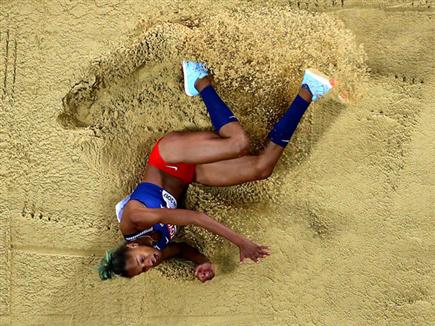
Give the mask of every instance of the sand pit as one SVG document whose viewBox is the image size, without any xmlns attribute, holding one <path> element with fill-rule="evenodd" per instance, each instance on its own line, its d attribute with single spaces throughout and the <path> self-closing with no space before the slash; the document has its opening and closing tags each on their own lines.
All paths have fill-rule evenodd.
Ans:
<svg viewBox="0 0 435 326">
<path fill-rule="evenodd" d="M 350 32 L 346 30 L 341 22 L 328 15 L 312 14 L 307 12 L 283 11 L 264 8 L 258 11 L 245 9 L 233 12 L 223 9 L 205 19 L 190 17 L 167 22 L 158 22 L 154 25 L 139 23 L 126 44 L 92 63 L 85 74 L 63 98 L 64 111 L 57 120 L 67 129 L 90 128 L 96 133 L 98 140 L 91 140 L 81 145 L 94 149 L 98 149 L 103 156 L 101 162 L 93 162 L 93 167 L 97 166 L 110 176 L 117 178 L 125 172 L 125 167 L 135 168 L 143 166 L 144 157 L 158 138 L 172 130 L 211 128 L 211 124 L 201 101 L 186 97 L 180 90 L 181 84 L 180 63 L 184 57 L 206 62 L 213 74 L 218 90 L 240 119 L 254 141 L 253 151 L 263 144 L 268 130 L 287 107 L 295 93 L 304 70 L 309 67 L 315 67 L 339 80 L 340 91 L 355 95 L 361 93 L 366 76 L 365 56 L 363 50 L 357 47 Z M 251 227 L 231 217 L 246 203 L 266 204 L 282 195 L 277 184 L 286 169 L 282 169 L 271 181 L 221 189 L 205 189 L 196 185 L 188 195 L 188 207 L 204 210 L 245 233 L 247 228 L 256 228 L 264 223 L 250 221 Z M 201 235 L 201 239 L 192 235 L 197 245 L 210 254 L 210 248 L 217 247 L 213 243 L 217 238 L 202 230 L 197 230 Z M 139 180 L 133 171 L 123 176 L 130 178 L 118 181 L 121 187 L 127 191 Z M 332 97 L 323 102 L 336 109 L 335 116 L 344 105 Z M 293 144 L 293 150 L 308 150 L 306 144 Z M 300 135 L 302 143 L 311 132 L 306 128 L 305 133 Z M 220 204 L 216 196 L 225 197 L 227 202 Z M 329 111 L 320 109 L 318 115 L 330 115 Z M 97 155 L 89 153 L 89 160 Z"/>
<path fill-rule="evenodd" d="M 13 325 L 148 324 L 163 323 L 178 325 L 306 325 L 373 324 L 424 325 L 433 322 L 433 295 L 431 262 L 434 184 L 433 112 L 432 107 L 434 34 L 432 4 L 427 1 L 367 1 L 277 1 L 267 5 L 259 1 L 237 3 L 200 1 L 192 7 L 183 2 L 160 1 L 152 5 L 103 2 L 69 4 L 49 3 L 42 11 L 36 1 L 32 4 L 5 4 L 0 17 L 2 76 L 0 145 L 5 158 L 0 168 L 3 182 L 1 210 L 0 324 Z M 203 230 L 187 226 L 182 236 L 211 257 L 218 267 L 218 276 L 208 285 L 193 281 L 191 265 L 177 260 L 163 265 L 158 270 L 127 281 L 99 282 L 96 267 L 103 252 L 121 239 L 112 206 L 136 185 L 153 142 L 168 131 L 212 129 L 202 101 L 184 96 L 179 62 L 185 57 L 205 61 L 213 73 L 219 93 L 237 115 L 253 140 L 252 151 L 258 151 L 268 130 L 288 105 L 306 67 L 314 67 L 338 79 L 337 91 L 310 109 L 270 180 L 235 187 L 213 188 L 194 185 L 187 194 L 186 207 L 203 211 L 248 236 L 271 246 L 272 256 L 259 265 L 238 266 L 236 248 Z M 337 100 L 337 93 L 349 95 L 348 104 Z"/>
</svg>

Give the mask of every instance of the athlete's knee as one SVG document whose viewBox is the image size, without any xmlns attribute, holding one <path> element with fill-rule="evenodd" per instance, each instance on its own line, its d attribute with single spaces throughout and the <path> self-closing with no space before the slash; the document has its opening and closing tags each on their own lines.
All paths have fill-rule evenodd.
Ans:
<svg viewBox="0 0 435 326">
<path fill-rule="evenodd" d="M 250 142 L 249 138 L 245 132 L 243 132 L 238 135 L 230 137 L 231 145 L 236 155 L 241 156 L 245 155 L 249 152 Z"/>
<path fill-rule="evenodd" d="M 266 179 L 272 174 L 274 167 L 270 164 L 264 160 L 259 155 L 255 165 L 255 179 L 257 180 L 261 180 Z"/>
<path fill-rule="evenodd" d="M 175 150 L 173 150 L 178 148 L 183 136 L 181 132 L 173 131 L 174 132 L 170 132 L 163 137 L 162 138 L 159 144 L 159 150 L 162 157 L 165 161 L 173 163 L 178 163 L 181 159 L 179 151 Z"/>
<path fill-rule="evenodd" d="M 164 139 L 166 141 L 170 141 L 170 142 L 179 140 L 183 135 L 183 133 L 179 131 L 171 131 L 166 134 L 161 138 Z"/>
</svg>

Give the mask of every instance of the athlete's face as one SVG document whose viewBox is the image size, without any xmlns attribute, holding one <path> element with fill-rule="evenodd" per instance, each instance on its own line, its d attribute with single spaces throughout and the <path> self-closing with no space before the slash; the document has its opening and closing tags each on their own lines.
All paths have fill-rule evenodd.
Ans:
<svg viewBox="0 0 435 326">
<path fill-rule="evenodd" d="M 136 243 L 131 243 L 127 245 L 129 248 L 128 254 L 125 265 L 125 268 L 129 276 L 132 277 L 138 275 L 143 272 L 147 271 L 160 263 L 161 256 L 161 252 L 153 248 L 145 245 L 140 245 Z"/>
</svg>

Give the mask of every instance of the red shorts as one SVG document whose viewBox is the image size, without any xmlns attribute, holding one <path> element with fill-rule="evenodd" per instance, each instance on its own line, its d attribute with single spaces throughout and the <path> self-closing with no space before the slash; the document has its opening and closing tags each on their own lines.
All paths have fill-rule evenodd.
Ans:
<svg viewBox="0 0 435 326">
<path fill-rule="evenodd" d="M 159 150 L 158 145 L 161 139 L 161 137 L 154 146 L 150 154 L 148 162 L 149 165 L 153 166 L 162 171 L 179 179 L 185 183 L 189 184 L 193 182 L 195 175 L 195 164 L 177 163 L 169 163 L 164 160 L 160 154 Z"/>
</svg>

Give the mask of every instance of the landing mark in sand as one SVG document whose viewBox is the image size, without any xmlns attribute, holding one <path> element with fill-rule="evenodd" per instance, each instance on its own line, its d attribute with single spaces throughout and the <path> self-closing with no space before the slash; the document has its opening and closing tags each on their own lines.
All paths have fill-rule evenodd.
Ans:
<svg viewBox="0 0 435 326">
<path fill-rule="evenodd" d="M 14 55 L 13 72 L 12 90 L 11 93 L 13 98 L 14 96 L 15 89 L 16 77 L 17 59 L 17 41 L 18 40 L 14 39 Z"/>
<path fill-rule="evenodd" d="M 404 82 L 402 83 L 407 83 L 411 85 L 418 84 L 424 84 L 425 82 L 424 78 L 418 77 L 415 75 L 411 76 L 405 75 L 407 74 L 395 73 L 394 76 L 395 79 Z"/>
<path fill-rule="evenodd" d="M 6 32 L 6 35 L 4 43 L 2 43 L 2 35 L 0 33 L 0 44 L 4 44 L 3 59 L 4 63 L 3 80 L 3 86 L 2 88 L 3 92 L 2 96 L 3 100 L 8 94 L 12 98 L 14 98 L 16 80 L 17 68 L 17 41 L 15 37 L 12 37 L 9 28 Z M 13 55 L 10 61 L 9 55 Z M 8 74 L 13 74 L 9 77 Z M 9 86 L 8 84 L 8 77 L 9 78 Z M 10 90 L 8 92 L 8 85 Z M 14 66 L 10 67 L 10 65 L 11 64 Z"/>
<path fill-rule="evenodd" d="M 48 247 L 42 246 L 28 245 L 24 245 L 16 243 L 13 243 L 13 247 L 15 251 L 30 253 L 49 256 L 56 256 L 79 257 L 91 257 L 100 256 L 104 254 L 105 250 L 101 249 L 91 250 L 70 248 Z"/>
<path fill-rule="evenodd" d="M 8 66 L 8 61 L 9 43 L 9 30 L 7 30 L 6 35 L 5 47 L 4 62 L 4 73 L 3 92 L 3 99 L 6 95 L 7 80 Z"/>
<path fill-rule="evenodd" d="M 302 0 L 296 1 L 288 0 L 288 5 L 292 6 L 296 5 L 298 9 L 308 9 L 313 7 L 316 9 L 323 7 L 337 7 L 339 6 L 344 7 L 345 3 L 345 0 L 332 0 L 329 2 L 323 3 L 322 1 L 320 4 L 318 0 L 313 2 L 311 1 L 306 0 Z"/>
<path fill-rule="evenodd" d="M 53 218 L 44 214 L 40 211 L 36 209 L 36 205 L 32 203 L 29 208 L 27 202 L 25 202 L 22 209 L 21 214 L 22 217 L 25 218 L 39 220 L 44 223 L 47 222 L 53 222 L 58 223 L 60 219 L 56 218 Z"/>
<path fill-rule="evenodd" d="M 7 217 L 0 222 L 0 276 L 3 281 L 0 285 L 0 315 L 8 315 L 10 312 L 10 305 L 11 291 L 12 277 L 11 272 L 12 268 L 11 237 L 11 221 L 9 216 L 5 216 Z"/>
</svg>

